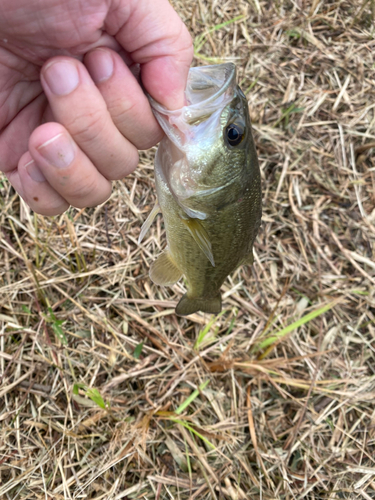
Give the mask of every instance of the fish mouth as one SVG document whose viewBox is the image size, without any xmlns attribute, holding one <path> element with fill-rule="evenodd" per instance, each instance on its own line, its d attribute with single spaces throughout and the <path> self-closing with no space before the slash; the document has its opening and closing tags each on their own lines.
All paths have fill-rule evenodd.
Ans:
<svg viewBox="0 0 375 500">
<path fill-rule="evenodd" d="M 159 123 L 167 135 L 176 145 L 184 143 L 184 135 L 189 135 L 189 128 L 209 119 L 216 111 L 221 110 L 233 100 L 236 90 L 236 66 L 232 63 L 225 63 L 218 65 L 203 66 L 190 68 L 188 78 L 185 94 L 186 105 L 180 109 L 174 110 L 169 110 L 156 101 L 150 96 L 148 96 L 153 111 Z"/>
<path fill-rule="evenodd" d="M 236 84 L 236 66 L 232 63 L 226 63 L 209 66 L 199 66 L 190 68 L 185 92 L 186 105 L 179 109 L 171 111 L 160 104 L 148 95 L 153 110 L 157 113 L 166 116 L 179 116 L 183 115 L 189 122 L 189 115 L 200 116 L 198 115 L 210 114 L 219 107 L 221 107 L 232 100 Z"/>
<path fill-rule="evenodd" d="M 187 102 L 190 108 L 198 107 L 200 108 L 209 106 L 235 85 L 236 81 L 236 66 L 232 63 L 224 63 L 226 64 L 198 67 L 194 67 L 190 69 L 185 93 Z"/>
</svg>

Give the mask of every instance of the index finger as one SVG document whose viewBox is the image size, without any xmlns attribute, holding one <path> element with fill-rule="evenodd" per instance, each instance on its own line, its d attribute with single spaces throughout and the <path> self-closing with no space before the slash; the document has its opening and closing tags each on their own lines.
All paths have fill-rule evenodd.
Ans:
<svg viewBox="0 0 375 500">
<path fill-rule="evenodd" d="M 119 14 L 118 5 L 116 11 L 110 12 L 107 18 L 110 33 L 113 28 L 117 31 L 115 36 L 120 45 L 128 52 L 134 62 L 141 64 L 141 78 L 146 91 L 157 101 L 169 109 L 178 109 L 184 105 L 184 93 L 189 69 L 193 56 L 192 40 L 188 31 L 181 19 L 167 0 L 131 0 L 126 3 L 126 8 Z"/>
</svg>

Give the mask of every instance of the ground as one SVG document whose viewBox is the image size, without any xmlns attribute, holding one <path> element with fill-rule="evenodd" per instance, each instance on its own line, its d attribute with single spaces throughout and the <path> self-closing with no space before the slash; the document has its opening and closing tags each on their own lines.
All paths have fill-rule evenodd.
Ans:
<svg viewBox="0 0 375 500">
<path fill-rule="evenodd" d="M 116 184 L 109 202 L 97 208 L 84 210 L 71 209 L 61 217 L 47 218 L 31 213 L 3 178 L 1 182 L 0 229 L 0 322 L 0 499 L 231 499 L 375 499 L 375 262 L 375 168 L 373 156 L 375 136 L 374 1 L 240 0 L 180 1 L 173 3 L 195 39 L 195 65 L 233 61 L 238 66 L 239 82 L 249 101 L 263 181 L 263 222 L 255 247 L 255 265 L 239 269 L 224 283 L 224 314 L 214 317 L 198 313 L 186 319 L 175 317 L 174 307 L 185 289 L 182 281 L 170 289 L 154 286 L 148 278 L 149 266 L 166 244 L 163 223 L 160 215 L 142 245 L 136 244 L 141 226 L 155 202 L 153 167 L 154 150 L 142 153 L 139 167 L 134 174 Z"/>
</svg>

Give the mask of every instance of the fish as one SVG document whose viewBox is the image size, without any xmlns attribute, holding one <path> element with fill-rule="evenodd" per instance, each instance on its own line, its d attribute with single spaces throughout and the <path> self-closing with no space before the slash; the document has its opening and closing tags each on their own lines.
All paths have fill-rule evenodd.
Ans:
<svg viewBox="0 0 375 500">
<path fill-rule="evenodd" d="M 141 229 L 139 241 L 140 244 L 158 213 L 162 212 L 166 233 L 167 247 L 150 266 L 150 278 L 156 285 L 171 286 L 185 276 L 187 290 L 176 306 L 176 315 L 187 316 L 198 311 L 215 314 L 222 310 L 221 287 L 227 277 L 240 266 L 253 263 L 253 245 L 261 223 L 262 211 L 261 188 L 261 176 L 252 131 L 247 99 L 237 84 L 236 67 L 232 62 L 223 64 L 190 68 L 185 93 L 185 106 L 177 110 L 168 110 L 149 96 L 153 112 L 165 134 L 158 147 L 155 157 L 155 178 L 157 202 Z"/>
</svg>

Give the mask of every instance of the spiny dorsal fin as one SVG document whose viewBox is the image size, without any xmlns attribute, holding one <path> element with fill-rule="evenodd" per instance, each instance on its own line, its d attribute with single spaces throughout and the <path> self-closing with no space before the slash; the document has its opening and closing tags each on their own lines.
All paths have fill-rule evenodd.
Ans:
<svg viewBox="0 0 375 500">
<path fill-rule="evenodd" d="M 138 239 L 138 243 L 139 245 L 142 241 L 145 235 L 149 229 L 153 222 L 157 214 L 161 211 L 158 202 L 157 202 L 152 210 L 148 216 L 141 229 L 141 231 Z"/>
<path fill-rule="evenodd" d="M 164 286 L 168 286 L 172 285 L 178 281 L 182 276 L 182 274 L 171 259 L 170 255 L 167 248 L 156 260 L 151 266 L 149 275 L 151 279 L 155 284 Z"/>
<path fill-rule="evenodd" d="M 211 263 L 214 268 L 215 266 L 214 258 L 212 251 L 212 246 L 207 233 L 201 221 L 197 219 L 190 218 L 186 219 L 183 218 L 181 219 L 186 226 L 188 230 L 199 247 Z"/>
</svg>

